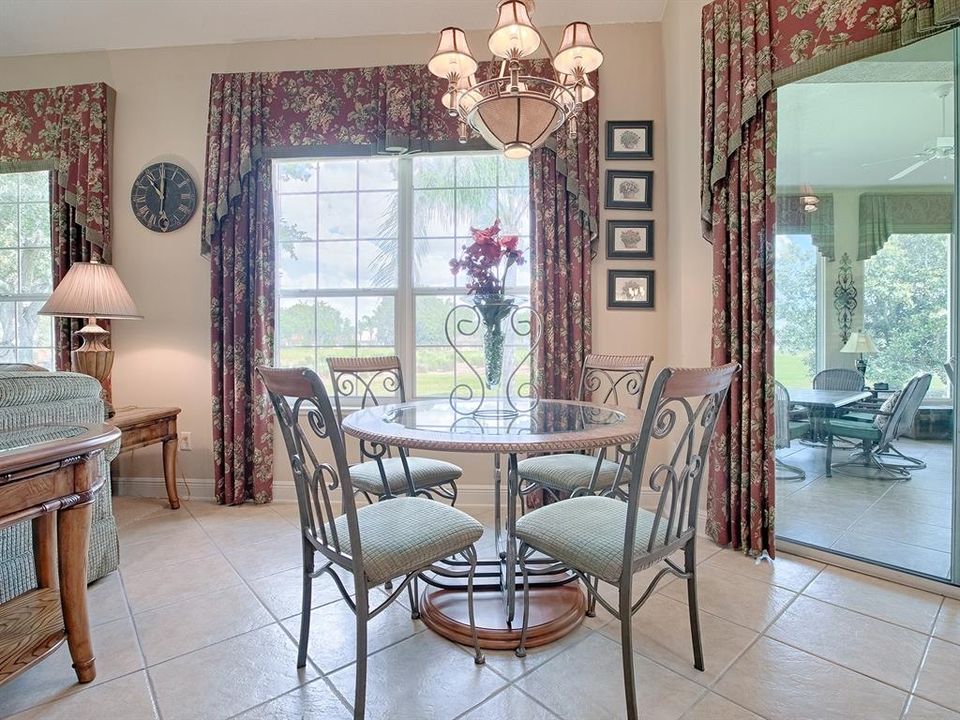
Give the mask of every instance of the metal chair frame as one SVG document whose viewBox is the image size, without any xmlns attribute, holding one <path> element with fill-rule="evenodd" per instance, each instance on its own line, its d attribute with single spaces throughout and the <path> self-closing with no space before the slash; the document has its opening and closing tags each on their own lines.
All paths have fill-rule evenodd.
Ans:
<svg viewBox="0 0 960 720">
<path fill-rule="evenodd" d="M 600 595 L 596 580 L 579 569 L 560 563 L 544 568 L 530 566 L 527 561 L 539 549 L 521 540 L 518 558 L 522 573 L 525 600 L 529 591 L 528 574 L 539 575 L 558 572 L 562 567 L 571 570 L 582 580 L 589 595 L 620 621 L 622 657 L 627 714 L 630 720 L 639 718 L 634 680 L 631 618 L 649 598 L 662 578 L 668 573 L 687 581 L 688 603 L 694 666 L 702 671 L 704 667 L 698 609 L 696 575 L 696 531 L 700 489 L 716 422 L 734 376 L 740 370 L 737 363 L 712 368 L 694 369 L 665 369 L 658 375 L 649 398 L 640 436 L 631 450 L 632 460 L 628 494 L 623 558 L 616 608 Z M 660 495 L 645 554 L 634 558 L 640 490 L 651 440 L 669 441 L 677 433 L 668 462 L 660 462 L 649 472 L 648 485 Z M 632 597 L 633 573 L 661 562 L 666 563 L 635 602 Z M 520 643 L 515 653 L 523 658 L 529 621 L 529 603 L 525 601 Z M 684 554 L 684 563 L 681 567 L 668 557 L 680 549 Z M 658 533 L 665 524 L 664 544 L 657 543 Z"/>
<path fill-rule="evenodd" d="M 397 395 L 399 402 L 406 402 L 405 389 L 400 361 L 398 356 L 379 356 L 375 357 L 350 357 L 328 358 L 327 362 L 331 375 L 337 419 L 339 424 L 343 419 L 342 396 L 351 396 L 359 390 L 360 408 L 381 405 L 378 391 Z M 399 447 L 396 450 L 404 471 L 410 496 L 418 495 L 432 499 L 436 495 L 450 501 L 451 506 L 455 506 L 458 495 L 457 481 L 449 481 L 426 487 L 415 487 L 408 465 L 409 450 Z M 396 497 L 389 487 L 383 460 L 393 457 L 393 449 L 386 445 L 361 440 L 359 445 L 361 462 L 376 462 L 383 485 L 383 493 L 377 496 L 381 500 Z M 368 502 L 373 500 L 363 492 Z"/>
<path fill-rule="evenodd" d="M 788 390 L 781 382 L 775 381 L 775 446 L 777 450 L 791 447 L 791 443 L 794 438 L 790 426 L 792 407 Z M 783 470 L 785 474 L 777 475 L 776 479 L 786 481 L 803 481 L 807 477 L 805 472 L 802 468 L 786 463 L 775 455 L 775 463 L 777 468 Z"/>
<path fill-rule="evenodd" d="M 863 440 L 859 448 L 844 462 L 832 463 L 832 454 L 835 434 L 834 429 L 827 420 L 827 477 L 832 476 L 834 469 L 839 469 L 842 474 L 859 475 L 849 472 L 850 468 L 860 468 L 879 473 L 880 477 L 888 479 L 907 480 L 911 478 L 911 471 L 926 469 L 926 464 L 920 459 L 907 456 L 891 444 L 912 427 L 917 412 L 929 388 L 932 377 L 930 373 L 917 373 L 905 386 L 892 410 L 888 413 L 870 407 L 861 409 L 878 416 L 885 416 L 889 419 L 883 428 L 877 441 Z"/>
<path fill-rule="evenodd" d="M 584 360 L 576 399 L 582 401 L 589 397 L 594 402 L 606 405 L 618 405 L 629 399 L 635 399 L 635 406 L 638 410 L 642 403 L 653 355 L 633 355 L 627 356 L 604 354 L 589 354 Z M 622 494 L 623 477 L 629 470 L 630 448 L 618 446 L 613 450 L 619 466 L 613 482 L 609 488 L 598 488 L 599 477 L 608 449 L 603 447 L 597 451 L 595 467 L 587 484 L 574 490 L 570 497 L 599 493 L 609 495 Z M 549 492 L 555 500 L 559 500 L 558 492 L 563 490 L 521 476 L 520 494 L 522 498 L 538 489 Z"/>
<path fill-rule="evenodd" d="M 284 441 L 291 463 L 298 502 L 303 558 L 303 574 L 301 624 L 298 645 L 297 667 L 302 669 L 306 664 L 311 616 L 313 580 L 325 573 L 331 576 L 339 592 L 356 617 L 357 664 L 354 701 L 354 719 L 364 718 L 367 674 L 367 623 L 391 604 L 406 587 L 411 599 L 413 617 L 418 617 L 415 586 L 421 574 L 429 571 L 446 577 L 466 579 L 470 622 L 476 664 L 484 664 L 484 656 L 480 648 L 474 615 L 474 579 L 477 563 L 477 552 L 472 544 L 456 553 L 467 563 L 467 570 L 457 571 L 444 564 L 430 564 L 408 573 L 383 602 L 371 608 L 368 583 L 362 556 L 362 544 L 354 492 L 341 428 L 322 381 L 313 371 L 306 368 L 283 369 L 259 367 L 258 371 L 267 389 L 278 419 Z M 343 550 L 336 526 L 331 495 L 339 487 L 342 513 L 346 517 L 351 555 Z M 307 438 L 304 425 L 308 426 L 315 438 L 329 443 L 335 463 L 321 462 Z M 351 573 L 354 581 L 354 597 L 350 596 L 337 572 L 338 567 Z"/>
</svg>

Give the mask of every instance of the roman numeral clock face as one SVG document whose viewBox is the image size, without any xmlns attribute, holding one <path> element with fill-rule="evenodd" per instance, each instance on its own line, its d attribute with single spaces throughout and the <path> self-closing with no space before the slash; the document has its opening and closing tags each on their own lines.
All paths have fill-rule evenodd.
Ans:
<svg viewBox="0 0 960 720">
<path fill-rule="evenodd" d="M 197 207 L 197 193 L 194 181 L 184 169 L 174 163 L 163 162 L 150 165 L 141 172 L 134 183 L 131 194 L 131 204 L 134 213 L 142 225 L 152 231 L 165 233 L 179 229 L 189 221 Z"/>
</svg>

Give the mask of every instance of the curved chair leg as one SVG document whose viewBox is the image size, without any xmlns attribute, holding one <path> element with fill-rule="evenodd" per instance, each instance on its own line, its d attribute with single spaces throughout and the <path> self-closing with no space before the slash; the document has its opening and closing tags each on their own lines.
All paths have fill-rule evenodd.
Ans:
<svg viewBox="0 0 960 720">
<path fill-rule="evenodd" d="M 302 542 L 303 562 L 301 624 L 298 648 L 297 668 L 305 668 L 308 647 L 311 616 L 313 580 L 311 575 L 314 571 L 314 549 L 304 536 Z"/>
<path fill-rule="evenodd" d="M 588 592 L 588 606 L 585 615 L 592 618 L 596 616 L 596 593 L 598 592 L 599 582 L 599 578 L 595 577 L 591 584 L 594 592 Z"/>
<path fill-rule="evenodd" d="M 517 657 L 522 658 L 526 656 L 526 641 L 528 632 L 529 614 L 529 594 L 528 575 L 526 563 L 526 554 L 529 547 L 525 542 L 521 542 L 517 556 L 517 561 L 520 567 L 522 575 L 523 597 L 524 605 L 522 617 L 522 624 L 521 635 L 519 645 L 514 652 Z"/>
<path fill-rule="evenodd" d="M 420 619 L 418 584 L 418 576 L 414 576 L 407 588 L 411 611 L 411 617 L 414 621 Z"/>
<path fill-rule="evenodd" d="M 359 593 L 355 601 L 356 611 L 356 662 L 354 708 L 354 720 L 364 720 L 365 714 L 365 699 L 368 661 L 367 650 L 368 597 L 366 591 Z"/>
<path fill-rule="evenodd" d="M 790 465 L 777 458 L 775 460 L 776 468 L 785 471 L 785 474 L 780 474 L 776 476 L 776 479 L 782 481 L 801 481 L 806 478 L 806 474 L 804 470 L 796 466 Z"/>
<path fill-rule="evenodd" d="M 639 720 L 634 673 L 634 662 L 632 646 L 632 621 L 630 587 L 633 577 L 624 572 L 625 577 L 621 579 L 619 610 L 621 630 L 622 665 L 624 682 L 626 707 L 628 720 Z"/>
<path fill-rule="evenodd" d="M 687 581 L 688 603 L 695 668 L 700 671 L 704 670 L 704 665 L 698 607 L 696 576 L 695 547 L 693 539 L 687 545 L 684 551 L 685 557 L 685 572 L 691 574 Z"/>
<path fill-rule="evenodd" d="M 472 545 L 464 551 L 470 564 L 467 587 L 467 595 L 469 619 L 471 630 L 472 639 L 475 651 L 475 664 L 480 665 L 485 664 L 485 658 L 480 647 L 475 615 L 474 592 L 474 582 L 477 563 L 477 553 L 475 547 Z"/>
</svg>

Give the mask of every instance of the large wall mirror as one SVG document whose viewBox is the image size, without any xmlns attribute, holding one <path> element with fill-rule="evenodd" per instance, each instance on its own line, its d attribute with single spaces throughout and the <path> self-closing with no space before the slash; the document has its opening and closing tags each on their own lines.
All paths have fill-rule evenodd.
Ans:
<svg viewBox="0 0 960 720">
<path fill-rule="evenodd" d="M 957 38 L 955 31 L 939 34 L 899 50 L 842 66 L 778 89 L 775 371 L 777 382 L 777 526 L 779 538 L 960 585 L 956 462 L 954 444 L 957 395 L 952 377 L 957 351 L 957 237 L 955 223 Z"/>
</svg>

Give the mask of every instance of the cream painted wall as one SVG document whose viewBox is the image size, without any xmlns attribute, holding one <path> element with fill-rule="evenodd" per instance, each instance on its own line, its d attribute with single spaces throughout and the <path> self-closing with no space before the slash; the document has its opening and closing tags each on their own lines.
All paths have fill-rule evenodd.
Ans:
<svg viewBox="0 0 960 720">
<path fill-rule="evenodd" d="M 424 62 L 435 43 L 433 34 L 190 47 L 9 58 L 0 59 L 0 90 L 104 81 L 117 91 L 113 165 L 113 211 L 114 263 L 145 317 L 141 322 L 114 322 L 114 398 L 116 405 L 176 405 L 183 408 L 179 429 L 193 433 L 193 452 L 180 452 L 180 468 L 185 477 L 207 482 L 212 476 L 208 291 L 208 263 L 198 255 L 199 214 L 182 231 L 162 236 L 143 229 L 130 211 L 128 197 L 132 181 L 146 164 L 162 159 L 180 162 L 202 186 L 210 74 L 219 72 L 365 66 Z M 597 25 L 594 36 L 607 57 L 600 71 L 600 119 L 654 119 L 655 160 L 643 163 L 616 163 L 609 166 L 656 170 L 653 213 L 601 213 L 601 222 L 608 217 L 649 217 L 656 220 L 657 260 L 641 265 L 658 270 L 655 311 L 606 311 L 606 268 L 640 266 L 626 262 L 608 263 L 603 257 L 603 225 L 594 267 L 594 349 L 599 352 L 652 352 L 662 367 L 668 358 L 667 321 L 670 305 L 683 287 L 672 282 L 668 264 L 671 259 L 666 178 L 668 139 L 664 101 L 664 62 L 671 62 L 678 48 L 661 48 L 661 24 Z M 157 478 L 160 474 L 159 450 L 151 446 L 121 460 L 118 477 Z M 489 472 L 488 458 L 461 459 L 471 478 Z M 471 34 L 470 42 L 478 54 L 485 46 L 485 34 Z M 543 30 L 552 43 L 560 36 L 558 27 Z M 286 467 L 278 463 L 278 483 L 290 476 Z M 198 482 L 197 493 L 206 494 L 210 491 Z M 695 146 L 697 132 L 688 141 Z"/>
<path fill-rule="evenodd" d="M 668 242 L 660 245 L 668 250 L 667 296 L 666 337 L 669 361 L 673 365 L 699 366 L 710 364 L 712 260 L 711 245 L 702 239 L 700 221 L 700 96 L 701 81 L 700 56 L 700 19 L 705 0 L 669 0 L 662 23 L 668 167 L 666 183 L 669 200 L 667 218 L 670 230 Z"/>
</svg>

